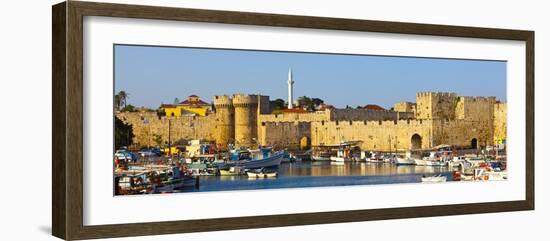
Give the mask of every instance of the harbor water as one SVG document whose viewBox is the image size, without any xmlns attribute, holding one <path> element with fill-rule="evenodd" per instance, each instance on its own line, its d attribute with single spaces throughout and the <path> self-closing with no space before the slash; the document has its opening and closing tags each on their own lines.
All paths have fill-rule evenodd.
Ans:
<svg viewBox="0 0 550 241">
<path fill-rule="evenodd" d="M 452 171 L 447 167 L 409 166 L 398 166 L 391 164 L 355 163 L 348 163 L 332 164 L 329 162 L 297 162 L 295 163 L 282 163 L 279 167 L 274 170 L 278 172 L 278 176 L 274 178 L 250 178 L 245 175 L 233 176 L 200 176 L 200 187 L 197 189 L 187 189 L 183 192 L 229 191 L 235 190 L 271 189 L 288 188 L 314 187 L 337 186 L 360 185 L 386 184 L 405 183 L 421 183 L 421 177 L 437 175 L 446 176 L 448 181 L 452 181 Z"/>
</svg>

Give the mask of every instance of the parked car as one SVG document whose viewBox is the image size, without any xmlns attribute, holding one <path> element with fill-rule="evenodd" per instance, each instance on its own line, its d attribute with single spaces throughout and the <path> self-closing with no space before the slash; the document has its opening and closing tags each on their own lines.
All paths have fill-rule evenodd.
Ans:
<svg viewBox="0 0 550 241">
<path fill-rule="evenodd" d="M 115 152 L 115 158 L 119 159 L 123 159 L 128 160 L 134 162 L 136 162 L 138 159 L 137 155 L 125 149 L 120 149 Z"/>
<path fill-rule="evenodd" d="M 143 148 L 145 149 L 141 149 L 138 153 L 140 156 L 144 157 L 157 156 L 161 156 L 162 154 L 162 152 L 157 148 Z"/>
</svg>

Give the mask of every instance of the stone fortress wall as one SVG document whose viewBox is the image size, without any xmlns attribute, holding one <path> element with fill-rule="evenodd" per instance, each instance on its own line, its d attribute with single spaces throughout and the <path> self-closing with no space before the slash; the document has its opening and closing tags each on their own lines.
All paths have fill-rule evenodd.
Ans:
<svg viewBox="0 0 550 241">
<path fill-rule="evenodd" d="M 155 135 L 161 136 L 160 137 L 162 145 L 168 144 L 168 132 L 170 128 L 170 139 L 172 144 L 180 140 L 201 139 L 214 140 L 217 133 L 215 128 L 216 124 L 215 119 L 215 115 L 208 115 L 203 117 L 199 116 L 163 117 L 159 118 L 155 112 L 117 112 L 116 116 L 124 122 L 132 125 L 134 135 L 133 142 L 137 147 L 146 146 L 155 146 L 157 145 L 154 140 Z"/>
<path fill-rule="evenodd" d="M 285 112 L 271 115 L 268 96 L 236 94 L 232 96 L 222 95 L 213 97 L 214 111 L 203 117 L 196 116 L 168 117 L 158 118 L 155 113 L 116 113 L 120 118 L 134 126 L 134 142 L 142 146 L 150 141 L 150 133 L 157 133 L 166 141 L 168 135 L 167 120 L 172 120 L 171 140 L 186 139 L 202 139 L 214 141 L 222 149 L 230 143 L 234 143 L 238 146 L 252 147 L 258 145 L 268 145 L 293 149 L 306 149 L 313 145 L 334 145 L 344 141 L 362 141 L 361 148 L 368 150 L 382 151 L 415 149 L 420 148 L 425 149 L 441 144 L 447 144 L 466 147 L 472 146 L 477 147 L 493 143 L 497 138 L 506 139 L 506 104 L 497 102 L 495 97 L 470 97 L 458 96 L 454 93 L 423 92 L 416 94 L 416 103 L 404 102 L 395 103 L 394 110 L 343 109 L 328 109 L 312 112 Z M 148 124 L 144 124 L 142 118 L 149 119 Z"/>
</svg>

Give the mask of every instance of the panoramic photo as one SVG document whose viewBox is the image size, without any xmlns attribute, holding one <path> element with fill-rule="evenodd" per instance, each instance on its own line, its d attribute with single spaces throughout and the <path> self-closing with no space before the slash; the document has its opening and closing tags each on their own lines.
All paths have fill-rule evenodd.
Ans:
<svg viewBox="0 0 550 241">
<path fill-rule="evenodd" d="M 506 144 L 507 113 L 506 98 L 506 61 L 425 58 L 343 54 L 126 45 L 115 45 L 114 49 L 113 158 L 113 195 L 124 195 L 317 187 L 416 183 L 422 185 L 461 182 L 503 181 L 507 179 Z"/>
</svg>

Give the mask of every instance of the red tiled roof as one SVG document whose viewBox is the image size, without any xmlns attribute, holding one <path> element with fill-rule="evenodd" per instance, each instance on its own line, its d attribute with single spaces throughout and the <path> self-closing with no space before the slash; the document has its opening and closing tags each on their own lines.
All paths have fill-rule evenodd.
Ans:
<svg viewBox="0 0 550 241">
<path fill-rule="evenodd" d="M 199 96 L 192 94 L 194 95 L 190 95 L 189 97 L 199 97 Z"/>
<path fill-rule="evenodd" d="M 192 101 L 186 100 L 179 103 L 181 105 L 209 105 L 208 103 L 203 101 L 199 99 L 200 100 L 194 101 Z"/>
<path fill-rule="evenodd" d="M 368 104 L 362 108 L 365 108 L 363 109 L 372 110 L 385 110 L 384 108 L 377 105 L 372 104 Z"/>
<path fill-rule="evenodd" d="M 160 108 L 175 108 L 176 106 L 177 105 L 169 104 L 161 104 Z"/>
</svg>

